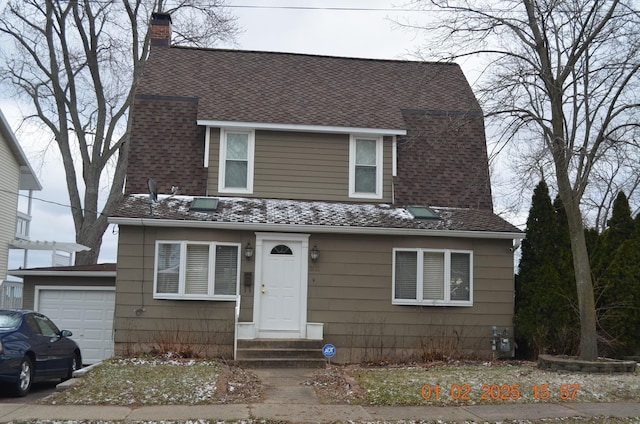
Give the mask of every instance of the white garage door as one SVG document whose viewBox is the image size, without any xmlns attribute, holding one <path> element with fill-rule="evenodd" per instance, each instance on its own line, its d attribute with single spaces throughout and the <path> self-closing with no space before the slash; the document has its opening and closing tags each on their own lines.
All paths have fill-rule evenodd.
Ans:
<svg viewBox="0 0 640 424">
<path fill-rule="evenodd" d="M 36 288 L 36 310 L 52 319 L 60 329 L 70 330 L 74 334 L 71 338 L 77 342 L 80 347 L 84 364 L 96 363 L 113 356 L 113 338 L 112 334 L 115 299 L 115 289 L 107 287 L 51 287 L 41 286 Z"/>
</svg>

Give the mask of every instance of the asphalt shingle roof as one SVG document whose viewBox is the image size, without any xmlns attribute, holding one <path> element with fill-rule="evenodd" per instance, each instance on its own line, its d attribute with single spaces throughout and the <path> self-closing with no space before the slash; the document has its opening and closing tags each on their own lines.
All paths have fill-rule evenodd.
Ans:
<svg viewBox="0 0 640 424">
<path fill-rule="evenodd" d="M 173 47 L 153 49 L 142 80 L 136 92 L 138 96 L 190 97 L 198 99 L 198 120 L 210 120 L 390 129 L 404 129 L 406 125 L 401 109 L 436 111 L 480 112 L 479 106 L 459 66 L 455 64 L 391 60 L 377 60 L 266 52 Z"/>
<path fill-rule="evenodd" d="M 127 186 L 128 196 L 112 217 L 184 220 L 188 221 L 249 222 L 260 224 L 287 224 L 358 228 L 365 227 L 520 232 L 517 228 L 493 214 L 482 112 L 458 64 L 351 58 L 284 53 L 175 47 L 153 48 L 136 94 Z M 398 137 L 398 175 L 394 180 L 394 205 L 356 202 L 302 201 L 248 198 L 221 198 L 219 210 L 212 214 L 188 212 L 188 200 L 179 197 L 154 205 L 150 216 L 148 200 L 130 194 L 146 191 L 146 177 L 152 176 L 165 185 L 179 185 L 189 195 L 207 194 L 207 169 L 202 166 L 204 129 L 196 125 L 196 120 L 333 127 L 407 130 L 407 135 Z M 435 221 L 414 220 L 401 205 L 441 205 L 437 209 L 443 219 Z M 179 156 L 181 165 L 174 166 Z"/>
<path fill-rule="evenodd" d="M 347 228 L 381 228 L 499 232 L 520 233 L 521 231 L 489 210 L 431 207 L 442 219 L 416 219 L 403 207 L 380 203 L 343 203 L 337 202 L 244 198 L 230 198 L 220 197 L 217 209 L 212 213 L 188 211 L 194 197 L 188 196 L 160 196 L 158 203 L 151 204 L 147 195 L 128 195 L 111 217 L 118 218 L 157 219 L 193 221 L 195 226 L 200 222 L 245 223 L 270 225 L 275 224 L 302 226 L 340 227 Z"/>
</svg>

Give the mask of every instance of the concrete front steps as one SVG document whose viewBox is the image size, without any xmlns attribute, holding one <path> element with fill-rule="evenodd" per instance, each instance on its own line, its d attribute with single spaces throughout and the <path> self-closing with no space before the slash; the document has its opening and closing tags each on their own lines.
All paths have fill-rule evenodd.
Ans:
<svg viewBox="0 0 640 424">
<path fill-rule="evenodd" d="M 322 348 L 323 344 L 322 340 L 294 339 L 256 339 L 252 340 L 238 340 L 237 348 L 236 363 L 241 366 L 249 368 L 324 368 L 326 365 L 326 360 L 322 353 Z"/>
</svg>

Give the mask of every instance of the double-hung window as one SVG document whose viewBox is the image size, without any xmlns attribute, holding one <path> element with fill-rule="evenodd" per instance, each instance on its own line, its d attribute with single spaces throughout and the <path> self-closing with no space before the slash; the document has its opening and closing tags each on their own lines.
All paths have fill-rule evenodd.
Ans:
<svg viewBox="0 0 640 424">
<path fill-rule="evenodd" d="M 157 241 L 156 246 L 155 273 L 154 284 L 154 298 L 163 299 L 235 300 L 239 281 L 240 259 L 240 244 L 210 242 L 164 241 Z"/>
<path fill-rule="evenodd" d="M 383 144 L 382 137 L 359 136 L 351 135 L 350 141 L 349 196 L 361 198 L 382 198 L 382 180 L 383 176 L 382 167 L 382 160 Z"/>
<path fill-rule="evenodd" d="M 471 251 L 420 249 L 393 249 L 393 304 L 401 304 L 438 306 L 473 306 L 473 256 Z"/>
<path fill-rule="evenodd" d="M 219 192 L 228 193 L 253 193 L 254 160 L 255 132 L 251 130 L 229 130 L 221 129 L 220 150 L 218 188 Z"/>
</svg>

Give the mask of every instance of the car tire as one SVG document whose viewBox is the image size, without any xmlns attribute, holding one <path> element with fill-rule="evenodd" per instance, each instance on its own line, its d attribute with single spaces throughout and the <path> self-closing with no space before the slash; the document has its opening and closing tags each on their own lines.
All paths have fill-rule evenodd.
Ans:
<svg viewBox="0 0 640 424">
<path fill-rule="evenodd" d="M 22 359 L 19 370 L 18 380 L 15 384 L 14 391 L 17 396 L 21 397 L 26 396 L 29 392 L 32 385 L 34 371 L 33 366 L 33 362 L 31 358 L 26 356 Z"/>
<path fill-rule="evenodd" d="M 75 352 L 70 364 L 67 376 L 64 380 L 67 380 L 73 378 L 73 373 L 77 370 L 82 368 L 82 365 L 81 356 L 79 352 Z"/>
</svg>

